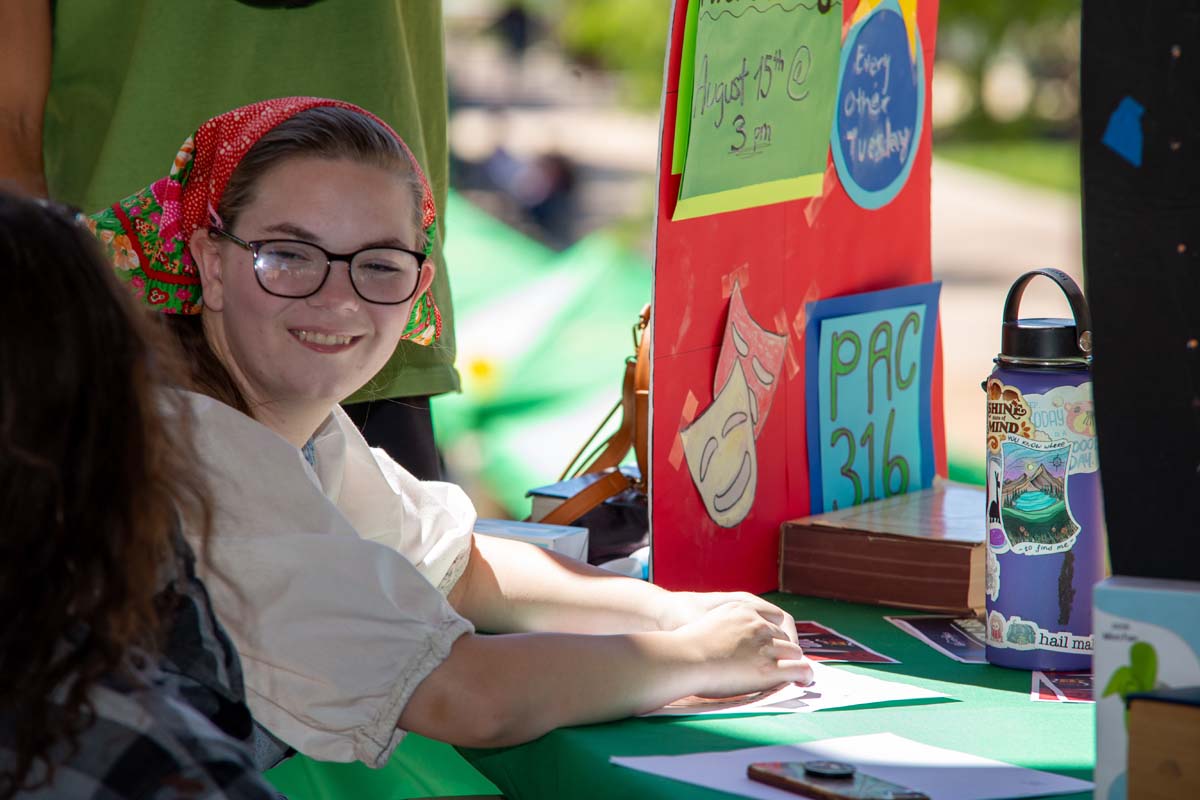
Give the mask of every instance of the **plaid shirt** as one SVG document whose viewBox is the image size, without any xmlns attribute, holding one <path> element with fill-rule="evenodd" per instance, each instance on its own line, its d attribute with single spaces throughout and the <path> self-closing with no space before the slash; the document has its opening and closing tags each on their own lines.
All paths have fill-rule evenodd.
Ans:
<svg viewBox="0 0 1200 800">
<path fill-rule="evenodd" d="M 192 551 L 178 531 L 174 535 L 175 558 L 164 570 L 156 603 L 169 623 L 165 647 L 154 667 L 147 659 L 135 657 L 141 664 L 129 667 L 128 675 L 111 674 L 94 686 L 90 694 L 96 721 L 79 736 L 78 749 L 72 752 L 62 743 L 51 751 L 50 759 L 56 766 L 53 784 L 17 796 L 23 798 L 94 798 L 98 800 L 137 798 L 275 799 L 281 797 L 258 775 L 261 768 L 279 760 L 287 747 L 254 723 L 245 705 L 242 672 L 236 651 L 215 616 L 204 586 L 196 576 Z M 0 772 L 13 764 L 11 718 L 0 712 Z"/>
<path fill-rule="evenodd" d="M 50 757 L 56 766 L 53 783 L 16 796 L 29 799 L 72 798 L 101 800 L 201 798 L 208 800 L 272 800 L 277 796 L 256 771 L 246 747 L 223 734 L 202 715 L 178 699 L 179 688 L 172 676 L 149 667 L 135 677 L 109 676 L 92 688 L 90 696 L 95 709 L 95 722 L 79 736 L 78 748 L 72 753 L 62 741 L 51 750 Z M 0 767 L 12 764 L 11 728 L 0 714 Z M 40 778 L 42 773 L 36 769 L 32 777 Z"/>
<path fill-rule="evenodd" d="M 174 534 L 173 543 L 176 557 L 163 574 L 157 601 L 164 618 L 170 621 L 160 661 L 162 669 L 176 677 L 182 697 L 228 735 L 243 742 L 250 748 L 256 767 L 264 771 L 276 765 L 295 752 L 252 719 L 246 704 L 242 670 L 236 649 L 215 615 L 206 588 L 196 574 L 194 554 L 178 528 Z"/>
</svg>

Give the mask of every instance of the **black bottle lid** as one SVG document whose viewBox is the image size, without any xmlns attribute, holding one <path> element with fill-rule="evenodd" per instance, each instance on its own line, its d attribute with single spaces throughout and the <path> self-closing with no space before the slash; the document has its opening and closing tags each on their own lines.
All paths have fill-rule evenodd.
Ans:
<svg viewBox="0 0 1200 800">
<path fill-rule="evenodd" d="M 1080 288 L 1066 272 L 1052 268 L 1043 268 L 1024 273 L 1010 288 L 1004 308 L 999 361 L 1020 364 L 1056 366 L 1087 366 L 1092 354 L 1092 325 L 1086 300 Z M 1020 300 L 1029 282 L 1038 275 L 1047 277 L 1054 281 L 1066 296 L 1074 318 L 1018 318 Z"/>
</svg>

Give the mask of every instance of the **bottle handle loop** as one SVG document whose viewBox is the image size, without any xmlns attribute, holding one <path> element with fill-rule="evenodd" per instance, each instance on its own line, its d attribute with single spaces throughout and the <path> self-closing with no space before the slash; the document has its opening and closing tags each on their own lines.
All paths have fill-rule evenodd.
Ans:
<svg viewBox="0 0 1200 800">
<path fill-rule="evenodd" d="M 1076 282 L 1065 272 L 1059 269 L 1047 267 L 1026 272 L 1012 285 L 1008 293 L 1003 312 L 1003 323 L 1015 323 L 1018 319 L 1020 301 L 1027 286 L 1032 279 L 1039 276 L 1048 277 L 1057 284 L 1066 297 L 1076 324 L 1078 348 L 1085 357 L 1090 356 L 1092 351 L 1092 324 L 1087 302 L 1082 291 Z"/>
</svg>

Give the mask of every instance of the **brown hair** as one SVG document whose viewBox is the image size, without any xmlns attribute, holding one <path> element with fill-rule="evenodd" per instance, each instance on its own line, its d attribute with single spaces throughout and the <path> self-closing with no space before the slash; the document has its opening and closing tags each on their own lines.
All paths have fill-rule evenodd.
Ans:
<svg viewBox="0 0 1200 800">
<path fill-rule="evenodd" d="M 177 394 L 165 388 L 173 379 L 166 356 L 153 348 L 153 335 L 91 235 L 60 207 L 0 193 L 0 264 L 4 288 L 0 295 L 0 565 L 0 709 L 9 722 L 16 761 L 0 772 L 0 798 L 53 779 L 52 747 L 65 741 L 73 748 L 94 717 L 88 691 L 104 674 L 124 670 L 135 647 L 153 648 L 159 629 L 154 600 L 160 568 L 171 553 L 171 533 L 181 514 L 190 529 L 207 534 L 211 517 L 200 472 L 191 457 L 189 417 Z"/>
<path fill-rule="evenodd" d="M 254 201 L 257 185 L 265 174 L 288 159 L 302 157 L 335 160 L 344 159 L 394 172 L 406 178 L 413 198 L 414 227 L 420 239 L 409 246 L 421 250 L 426 244 L 426 233 L 420 224 L 424 187 L 404 146 L 381 124 L 369 116 L 341 107 L 323 106 L 299 112 L 266 133 L 253 145 L 234 170 L 218 204 L 217 212 L 225 229 L 232 230 L 241 212 Z M 191 388 L 215 398 L 253 417 L 247 398 L 207 341 L 199 315 L 187 316 L 163 315 L 163 323 L 173 335 L 190 370 Z"/>
</svg>

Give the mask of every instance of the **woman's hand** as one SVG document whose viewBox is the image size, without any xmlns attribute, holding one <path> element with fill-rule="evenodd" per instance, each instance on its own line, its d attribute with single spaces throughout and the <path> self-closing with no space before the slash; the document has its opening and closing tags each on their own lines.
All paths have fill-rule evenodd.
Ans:
<svg viewBox="0 0 1200 800">
<path fill-rule="evenodd" d="M 806 685 L 812 681 L 812 670 L 800 647 L 791 639 L 795 635 L 793 626 L 790 634 L 780 625 L 767 619 L 757 598 L 751 595 L 746 599 L 738 599 L 718 605 L 695 620 L 676 629 L 675 633 L 683 640 L 685 653 L 695 662 L 697 671 L 695 694 L 710 697 L 721 697 L 767 689 L 794 681 Z M 781 614 L 785 613 L 769 604 L 765 604 Z M 784 614 L 790 623 L 792 617 Z"/>
<path fill-rule="evenodd" d="M 704 617 L 709 611 L 730 603 L 741 603 L 753 609 L 764 619 L 782 629 L 786 639 L 796 644 L 797 637 L 794 619 L 789 613 L 755 595 L 744 592 L 670 592 L 664 594 L 659 604 L 657 619 L 660 630 L 674 630 Z"/>
</svg>

